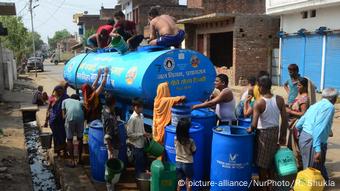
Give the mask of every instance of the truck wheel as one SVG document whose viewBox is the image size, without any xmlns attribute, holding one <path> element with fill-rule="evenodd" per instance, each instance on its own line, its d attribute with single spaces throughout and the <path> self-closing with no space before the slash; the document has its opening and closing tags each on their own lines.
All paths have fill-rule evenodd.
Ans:
<svg viewBox="0 0 340 191">
<path fill-rule="evenodd" d="M 58 61 L 54 61 L 54 64 L 57 65 L 58 65 Z"/>
</svg>

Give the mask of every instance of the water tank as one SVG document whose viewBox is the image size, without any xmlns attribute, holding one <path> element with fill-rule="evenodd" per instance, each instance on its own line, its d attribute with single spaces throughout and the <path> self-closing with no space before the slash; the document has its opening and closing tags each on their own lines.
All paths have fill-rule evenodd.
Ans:
<svg viewBox="0 0 340 191">
<path fill-rule="evenodd" d="M 251 180 L 252 171 L 253 153 L 253 145 L 254 135 L 247 133 L 246 129 L 239 127 L 221 126 L 213 130 L 212 148 L 211 159 L 211 174 L 210 179 L 214 184 L 211 185 L 211 191 L 247 191 Z"/>
<path fill-rule="evenodd" d="M 206 151 L 207 147 L 205 144 L 204 139 L 205 138 L 203 126 L 197 123 L 192 123 L 189 132 L 190 137 L 194 140 L 196 147 L 196 152 L 193 159 L 194 161 L 194 175 L 193 180 L 197 180 L 198 181 L 203 180 L 204 164 L 204 155 L 206 155 Z M 174 143 L 174 138 L 176 135 L 176 127 L 175 127 L 171 125 L 166 127 L 165 132 L 165 142 L 164 140 L 166 156 L 167 158 L 170 162 L 175 164 L 176 162 L 175 157 L 176 159 L 176 151 Z M 192 189 L 197 190 L 197 187 Z"/>
<path fill-rule="evenodd" d="M 118 130 L 119 134 L 120 146 L 119 150 L 118 157 L 124 164 L 126 167 L 128 163 L 127 156 L 127 143 L 126 145 L 127 135 L 125 125 L 125 123 L 121 121 L 119 121 L 118 124 Z"/>
<path fill-rule="evenodd" d="M 147 105 L 152 107 L 158 84 L 164 82 L 168 82 L 172 96 L 179 96 L 184 95 L 188 98 L 185 100 L 189 102 L 196 101 L 203 101 L 207 99 L 213 90 L 213 85 L 216 75 L 215 68 L 209 59 L 200 53 L 195 51 L 182 49 L 159 49 L 159 47 L 148 46 L 140 48 L 136 51 L 127 53 L 122 55 L 116 52 L 105 52 L 101 51 L 78 55 L 68 61 L 64 69 L 64 79 L 72 86 L 79 89 L 82 84 L 87 83 L 92 83 L 96 78 L 98 69 L 108 67 L 110 70 L 108 82 L 104 89 L 112 92 L 121 100 L 130 100 L 136 97 L 143 99 Z"/>
<path fill-rule="evenodd" d="M 251 125 L 251 123 L 252 119 L 250 118 L 239 118 L 238 121 L 238 126 L 245 128 L 249 128 Z"/>
<path fill-rule="evenodd" d="M 107 149 L 104 143 L 104 133 L 103 126 L 100 120 L 96 120 L 92 122 L 91 122 L 89 126 L 89 143 L 88 141 L 89 147 L 90 160 L 91 174 L 92 178 L 97 181 L 103 182 L 105 181 L 104 177 L 105 171 L 105 162 L 106 162 L 108 158 Z"/>
<path fill-rule="evenodd" d="M 192 111 L 191 114 L 191 118 L 192 122 L 195 122 L 201 124 L 204 128 L 204 132 L 205 138 L 204 136 L 205 144 L 203 144 L 207 147 L 205 147 L 204 164 L 204 178 L 208 178 L 210 175 L 211 154 L 212 132 L 212 129 L 216 127 L 217 117 L 215 113 L 209 109 L 205 108 L 200 108 L 202 109 L 197 109 Z"/>
</svg>

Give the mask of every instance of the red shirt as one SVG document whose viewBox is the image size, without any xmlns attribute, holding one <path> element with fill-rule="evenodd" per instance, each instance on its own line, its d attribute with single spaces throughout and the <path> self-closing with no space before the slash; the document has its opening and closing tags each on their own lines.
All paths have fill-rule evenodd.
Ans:
<svg viewBox="0 0 340 191">
<path fill-rule="evenodd" d="M 108 31 L 108 33 L 111 33 L 113 29 L 113 26 L 111 25 L 102 25 L 101 27 L 100 25 L 96 32 L 96 34 L 100 34 L 100 32 L 104 29 Z"/>
</svg>

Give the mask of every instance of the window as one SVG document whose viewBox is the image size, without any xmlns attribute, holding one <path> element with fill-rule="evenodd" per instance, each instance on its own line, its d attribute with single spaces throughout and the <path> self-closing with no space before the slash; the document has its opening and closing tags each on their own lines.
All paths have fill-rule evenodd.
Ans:
<svg viewBox="0 0 340 191">
<path fill-rule="evenodd" d="M 312 17 L 316 17 L 316 10 L 312 10 L 311 9 L 310 14 L 311 19 Z"/>
<path fill-rule="evenodd" d="M 303 19 L 309 18 L 308 17 L 308 11 L 304 11 L 302 12 L 301 13 Z"/>
</svg>

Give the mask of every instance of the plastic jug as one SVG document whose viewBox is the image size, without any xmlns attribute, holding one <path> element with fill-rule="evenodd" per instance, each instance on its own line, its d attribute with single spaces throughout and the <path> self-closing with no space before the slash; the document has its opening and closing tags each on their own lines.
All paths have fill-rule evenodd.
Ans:
<svg viewBox="0 0 340 191">
<path fill-rule="evenodd" d="M 297 173 L 297 167 L 295 157 L 293 153 L 290 149 L 286 147 L 282 147 L 276 152 L 275 157 L 275 163 L 278 175 L 281 176 L 286 176 Z"/>
<path fill-rule="evenodd" d="M 172 191 L 176 190 L 177 184 L 176 168 L 175 164 L 167 163 L 168 162 L 163 162 L 159 160 L 154 160 L 151 165 L 151 175 L 152 173 L 151 182 L 151 191 Z"/>
<path fill-rule="evenodd" d="M 312 168 L 308 168 L 304 170 L 299 172 L 296 179 L 295 183 L 294 188 L 295 191 L 323 191 L 325 183 L 324 179 L 319 170 Z"/>
</svg>

